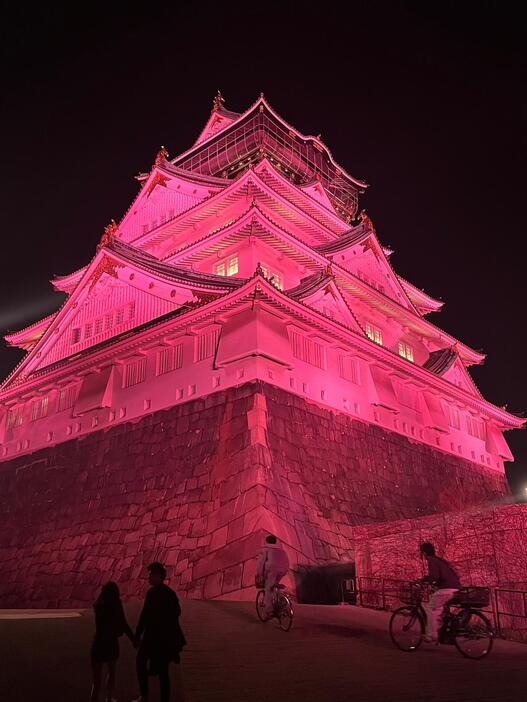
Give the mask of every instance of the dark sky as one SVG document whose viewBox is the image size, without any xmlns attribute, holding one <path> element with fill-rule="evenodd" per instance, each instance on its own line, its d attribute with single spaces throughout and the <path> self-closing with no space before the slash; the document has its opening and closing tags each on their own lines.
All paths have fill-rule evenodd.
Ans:
<svg viewBox="0 0 527 702">
<path fill-rule="evenodd" d="M 372 185 L 362 202 L 374 221 L 381 241 L 396 250 L 391 261 L 400 274 L 447 303 L 442 313 L 428 317 L 453 335 L 489 355 L 484 365 L 471 370 L 486 398 L 517 413 L 527 412 L 527 385 L 525 371 L 526 215 L 526 26 L 518 9 L 508 2 L 351 2 L 341 3 L 242 2 L 179 2 L 141 3 L 141 10 L 130 10 L 127 4 L 70 3 L 69 9 L 11 3 L 3 12 L 0 33 L 2 84 L 2 295 L 0 299 L 0 332 L 17 329 L 55 309 L 61 296 L 50 291 L 49 277 L 73 271 L 90 260 L 105 223 L 120 218 L 138 189 L 134 174 L 149 168 L 161 143 L 174 155 L 189 147 L 207 119 L 216 89 L 221 88 L 230 109 L 242 111 L 263 91 L 278 112 L 305 134 L 320 134 L 341 165 Z M 518 460 L 508 471 L 514 489 L 527 482 L 527 431 L 507 435 Z M 18 350 L 0 349 L 0 373 L 5 376 L 19 358 Z"/>
</svg>

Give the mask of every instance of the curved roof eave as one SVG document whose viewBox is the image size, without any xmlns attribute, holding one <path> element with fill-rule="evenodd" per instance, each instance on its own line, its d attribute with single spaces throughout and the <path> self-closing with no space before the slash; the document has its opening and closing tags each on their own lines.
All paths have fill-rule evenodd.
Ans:
<svg viewBox="0 0 527 702">
<path fill-rule="evenodd" d="M 284 128 L 293 132 L 299 138 L 305 141 L 311 141 L 315 143 L 325 151 L 333 166 L 337 169 L 353 183 L 360 188 L 365 188 L 369 187 L 367 182 L 355 178 L 336 162 L 330 150 L 318 137 L 311 135 L 304 135 L 278 115 L 262 94 L 246 111 L 240 114 L 238 118 L 228 124 L 217 132 L 206 139 L 194 145 L 175 158 L 169 161 L 173 166 L 199 148 L 201 148 L 216 138 L 225 131 L 232 128 L 257 109 L 262 104 L 275 119 L 281 123 Z"/>
</svg>

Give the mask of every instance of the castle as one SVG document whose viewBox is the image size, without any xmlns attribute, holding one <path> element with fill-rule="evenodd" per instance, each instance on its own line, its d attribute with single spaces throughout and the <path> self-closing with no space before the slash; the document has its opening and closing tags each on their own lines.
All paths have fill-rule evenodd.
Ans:
<svg viewBox="0 0 527 702">
<path fill-rule="evenodd" d="M 163 147 L 149 172 L 138 176 L 139 192 L 122 219 L 107 226 L 91 262 L 51 283 L 67 297 L 58 311 L 5 339 L 28 352 L 0 388 L 0 512 L 5 523 L 0 548 L 6 573 L 0 596 L 5 603 L 85 604 L 103 579 L 118 579 L 125 595 L 137 594 L 137 578 L 146 560 L 163 559 L 179 589 L 197 597 L 244 597 L 253 584 L 254 554 L 265 531 L 274 531 L 287 546 L 294 567 L 353 558 L 353 527 L 366 523 L 416 517 L 488 502 L 507 494 L 503 462 L 513 459 L 502 432 L 521 427 L 525 421 L 483 399 L 467 369 L 485 356 L 440 329 L 428 316 L 439 312 L 443 304 L 397 274 L 369 216 L 358 205 L 367 184 L 345 172 L 319 137 L 305 136 L 283 120 L 262 96 L 242 114 L 227 110 L 219 93 L 205 127 L 190 149 L 173 159 Z"/>
</svg>

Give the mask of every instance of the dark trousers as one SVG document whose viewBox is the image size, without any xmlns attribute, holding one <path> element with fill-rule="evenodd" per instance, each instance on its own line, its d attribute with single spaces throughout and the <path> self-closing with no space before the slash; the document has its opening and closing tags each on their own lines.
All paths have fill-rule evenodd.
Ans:
<svg viewBox="0 0 527 702">
<path fill-rule="evenodd" d="M 149 691 L 149 682 L 148 663 L 150 655 L 145 646 L 141 645 L 138 651 L 136 662 L 136 669 L 141 696 L 147 698 Z M 168 663 L 158 666 L 158 673 L 160 684 L 160 702 L 169 702 L 170 692 L 170 682 Z"/>
</svg>

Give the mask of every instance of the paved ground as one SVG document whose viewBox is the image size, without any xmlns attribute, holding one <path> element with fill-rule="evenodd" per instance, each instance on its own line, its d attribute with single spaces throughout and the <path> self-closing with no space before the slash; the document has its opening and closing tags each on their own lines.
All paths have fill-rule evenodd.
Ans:
<svg viewBox="0 0 527 702">
<path fill-rule="evenodd" d="M 183 657 L 183 672 L 188 702 L 279 702 L 283 700 L 305 702 L 510 702 L 524 700 L 527 669 L 527 645 L 498 641 L 488 659 L 473 661 L 462 658 L 453 647 L 424 646 L 418 652 L 406 654 L 395 649 L 386 634 L 387 614 L 351 607 L 297 606 L 295 624 L 291 632 L 283 633 L 271 622 L 262 624 L 256 619 L 252 604 L 208 601 L 183 601 L 183 625 L 189 644 Z M 0 702 L 80 702 L 88 699 L 90 676 L 88 657 L 93 627 L 91 612 L 83 612 L 81 617 L 51 619 L 0 620 Z M 129 702 L 136 693 L 133 649 L 124 640 L 118 674 L 119 702 Z M 130 622 L 135 625 L 138 609 L 134 604 L 127 608 Z"/>
</svg>

